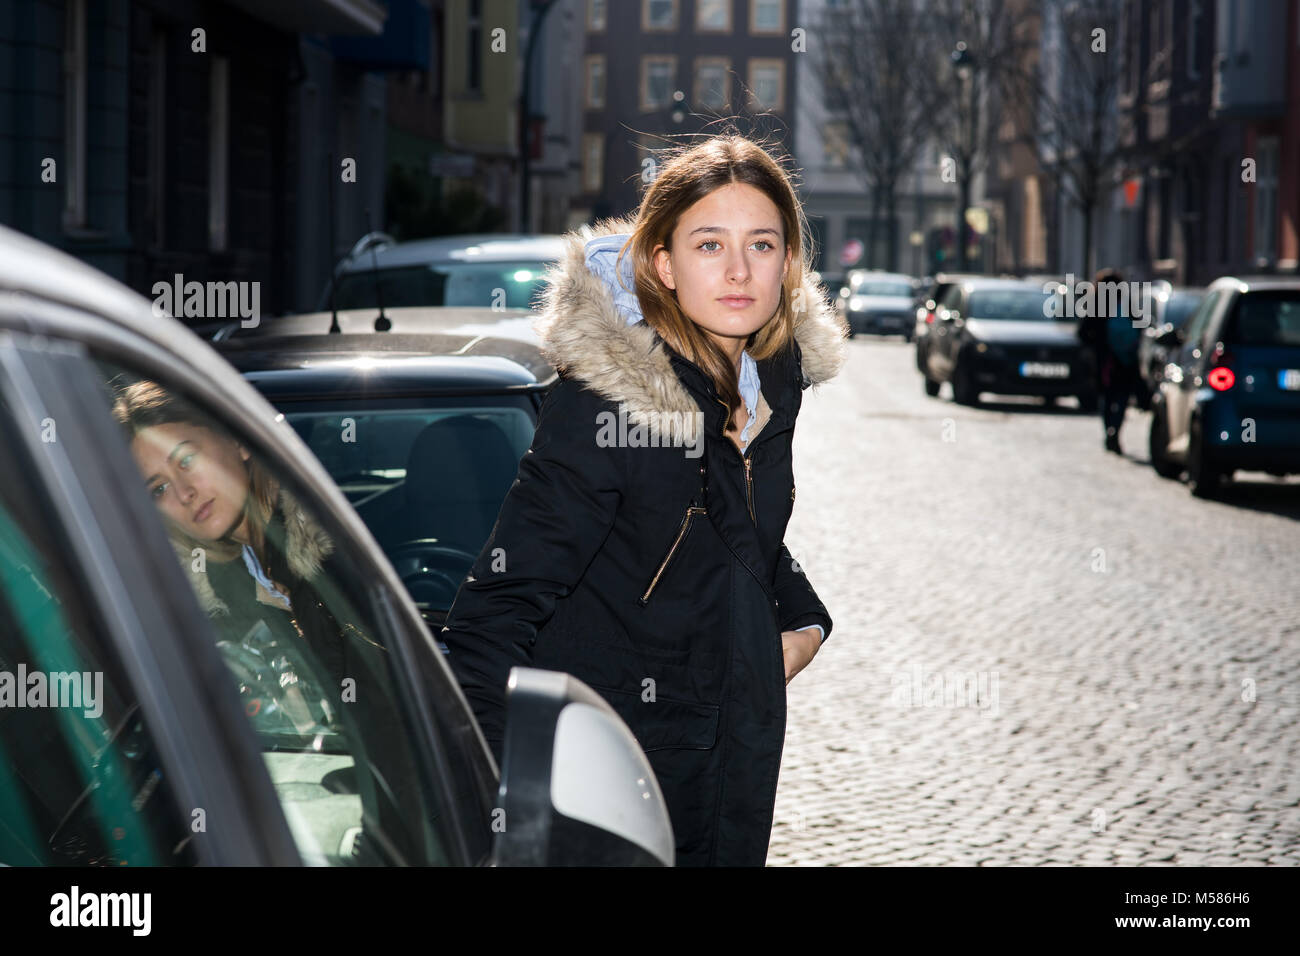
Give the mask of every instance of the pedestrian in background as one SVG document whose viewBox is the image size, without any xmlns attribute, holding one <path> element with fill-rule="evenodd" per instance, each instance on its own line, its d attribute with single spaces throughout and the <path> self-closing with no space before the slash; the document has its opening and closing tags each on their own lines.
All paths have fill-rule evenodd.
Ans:
<svg viewBox="0 0 1300 956">
<path fill-rule="evenodd" d="M 786 725 L 786 684 L 810 662 L 831 629 L 832 619 L 782 539 L 795 501 L 791 442 L 804 388 L 834 376 L 843 362 L 846 336 L 809 264 L 803 208 L 785 169 L 756 142 L 732 134 L 712 138 L 664 160 L 634 219 L 607 221 L 567 236 L 567 254 L 551 272 L 539 329 L 545 353 L 561 374 L 541 409 L 536 432 L 488 540 L 462 584 L 442 631 L 450 662 L 499 764 L 512 760 L 505 743 L 505 694 L 510 668 L 517 665 L 569 672 L 601 694 L 634 733 L 656 775 L 673 824 L 677 865 L 762 866 L 766 860 Z M 685 429 L 654 443 L 600 441 L 601 422 L 626 418 L 629 425 L 679 420 Z"/>
<path fill-rule="evenodd" d="M 1129 402 L 1137 392 L 1139 382 L 1137 349 L 1141 331 L 1134 329 L 1129 311 L 1121 306 L 1111 310 L 1116 314 L 1107 314 L 1107 303 L 1122 303 L 1122 296 L 1112 295 L 1105 286 L 1125 281 L 1119 269 L 1107 268 L 1097 272 L 1094 279 L 1094 310 L 1079 320 L 1077 334 L 1082 347 L 1090 353 L 1097 386 L 1101 396 L 1101 412 L 1104 428 L 1104 446 L 1106 450 L 1121 454 L 1119 436 Z"/>
</svg>

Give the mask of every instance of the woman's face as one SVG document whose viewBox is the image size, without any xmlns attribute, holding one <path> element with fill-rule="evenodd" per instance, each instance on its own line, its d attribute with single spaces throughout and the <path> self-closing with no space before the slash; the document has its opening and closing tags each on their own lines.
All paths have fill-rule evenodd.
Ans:
<svg viewBox="0 0 1300 956">
<path fill-rule="evenodd" d="M 172 423 L 144 428 L 132 440 L 131 450 L 151 496 L 164 515 L 182 531 L 201 541 L 215 541 L 227 536 L 242 523 L 249 491 L 249 478 L 245 463 L 251 455 L 237 443 L 205 427 L 184 423 Z"/>
<path fill-rule="evenodd" d="M 748 336 L 764 326 L 774 315 L 780 303 L 781 286 L 788 269 L 792 251 L 785 243 L 779 208 L 760 190 L 748 184 L 731 184 L 717 189 L 690 207 L 679 221 L 672 235 L 672 253 L 662 246 L 657 247 L 653 258 L 661 281 L 676 292 L 683 313 L 712 336 L 729 353 L 737 354 Z"/>
</svg>

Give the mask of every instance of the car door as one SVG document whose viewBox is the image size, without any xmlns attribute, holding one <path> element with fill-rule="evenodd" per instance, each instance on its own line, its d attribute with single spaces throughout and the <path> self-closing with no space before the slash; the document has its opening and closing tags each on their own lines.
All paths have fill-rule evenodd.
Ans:
<svg viewBox="0 0 1300 956">
<path fill-rule="evenodd" d="M 128 598 L 138 617 L 153 615 L 147 625 L 121 625 L 121 633 L 135 635 L 133 687 L 139 694 L 141 712 L 159 686 L 193 707 L 189 719 L 225 741 L 229 754 L 196 761 L 185 722 L 181 739 L 172 735 L 173 713 L 163 708 L 151 721 L 167 766 L 187 787 L 180 806 L 204 806 L 241 781 L 250 791 L 230 814 L 247 818 L 241 862 L 473 864 L 487 860 L 496 771 L 478 729 L 435 644 L 369 538 L 340 520 L 329 487 L 301 467 L 302 446 L 280 419 L 282 437 L 272 442 L 240 406 L 153 343 L 97 328 L 88 347 L 82 343 L 87 316 L 27 299 L 22 323 L 48 334 L 9 349 L 23 367 L 40 369 L 23 427 L 48 420 L 56 423 L 70 491 L 95 499 L 79 513 L 80 534 L 113 542 L 114 558 L 95 560 L 138 582 Z M 319 618 L 340 623 L 337 640 L 353 670 L 337 687 L 311 646 L 272 637 L 266 629 L 228 633 L 229 613 L 195 617 L 201 585 L 219 580 L 206 555 L 183 552 L 141 475 L 126 433 L 108 413 L 116 387 L 146 379 L 200 408 L 206 419 L 251 453 L 332 545 L 333 569 L 312 579 Z M 187 660 L 203 678 L 161 685 L 155 660 Z M 158 603 L 183 607 L 187 622 L 159 620 Z M 147 569 L 121 555 L 137 547 L 152 556 Z M 54 405 L 61 394 L 78 404 L 45 414 L 37 399 Z M 237 594 L 262 594 L 250 577 Z M 232 560 L 222 570 L 237 579 L 244 573 Z M 256 612 L 284 626 L 284 618 L 258 608 Z M 182 775 L 187 759 L 205 771 Z M 123 513 L 137 522 L 128 529 L 115 519 Z"/>
</svg>

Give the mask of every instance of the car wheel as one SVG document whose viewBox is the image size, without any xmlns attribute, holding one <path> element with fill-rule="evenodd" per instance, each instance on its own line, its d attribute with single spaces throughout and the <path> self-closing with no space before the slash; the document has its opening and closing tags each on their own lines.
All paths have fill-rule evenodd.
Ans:
<svg viewBox="0 0 1300 956">
<path fill-rule="evenodd" d="M 1195 497 L 1210 499 L 1218 497 L 1222 492 L 1226 483 L 1225 476 L 1209 456 L 1204 445 L 1200 422 L 1193 422 L 1189 438 L 1187 468 L 1189 488 Z"/>
<path fill-rule="evenodd" d="M 924 378 L 924 389 L 927 396 L 933 397 L 938 396 L 941 387 L 941 383 L 926 376 Z"/>
<path fill-rule="evenodd" d="M 1168 433 L 1165 413 L 1161 406 L 1154 405 L 1149 434 L 1149 457 L 1156 474 L 1163 478 L 1176 479 L 1181 473 L 1182 469 L 1180 465 L 1169 458 L 1166 453 L 1168 445 Z"/>
<path fill-rule="evenodd" d="M 979 403 L 979 391 L 970 371 L 969 362 L 959 361 L 952 378 L 954 401 L 959 404 L 973 406 Z"/>
</svg>

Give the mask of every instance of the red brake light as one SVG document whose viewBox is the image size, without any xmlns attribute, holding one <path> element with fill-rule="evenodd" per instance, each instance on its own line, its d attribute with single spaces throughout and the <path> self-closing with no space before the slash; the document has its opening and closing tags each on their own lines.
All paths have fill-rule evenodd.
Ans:
<svg viewBox="0 0 1300 956">
<path fill-rule="evenodd" d="M 931 325 L 935 320 L 935 313 L 932 311 L 927 311 L 926 318 L 925 320 L 927 325 Z"/>
<path fill-rule="evenodd" d="M 1232 370 L 1225 366 L 1216 366 L 1207 373 L 1206 380 L 1210 387 L 1217 391 L 1226 391 L 1232 388 L 1235 382 L 1235 376 Z"/>
</svg>

